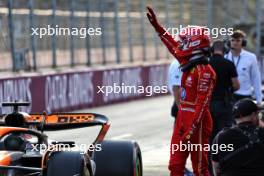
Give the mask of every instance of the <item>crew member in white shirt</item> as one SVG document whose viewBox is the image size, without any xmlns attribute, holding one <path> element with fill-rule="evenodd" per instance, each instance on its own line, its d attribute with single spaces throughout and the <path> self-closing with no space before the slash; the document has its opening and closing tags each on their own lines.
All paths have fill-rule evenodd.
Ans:
<svg viewBox="0 0 264 176">
<path fill-rule="evenodd" d="M 240 30 L 236 30 L 231 36 L 231 38 L 229 42 L 231 50 L 230 51 L 227 55 L 225 55 L 226 58 L 234 63 L 236 67 L 238 73 L 238 77 L 240 84 L 240 89 L 234 92 L 234 100 L 237 101 L 244 98 L 252 98 L 252 91 L 254 91 L 254 94 L 258 105 L 260 105 L 262 101 L 261 80 L 260 72 L 257 61 L 256 55 L 242 48 L 246 46 L 246 36 L 244 32 Z"/>
<path fill-rule="evenodd" d="M 168 87 L 170 92 L 174 97 L 174 101 L 171 110 L 171 116 L 176 117 L 177 115 L 179 105 L 180 101 L 180 89 L 181 83 L 182 71 L 180 70 L 180 66 L 179 62 L 175 59 L 170 65 L 168 73 Z"/>
</svg>

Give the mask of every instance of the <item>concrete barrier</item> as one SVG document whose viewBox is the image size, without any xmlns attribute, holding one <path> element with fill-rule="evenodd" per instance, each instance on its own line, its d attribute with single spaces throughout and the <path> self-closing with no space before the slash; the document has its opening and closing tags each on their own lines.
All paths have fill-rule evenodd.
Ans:
<svg viewBox="0 0 264 176">
<path fill-rule="evenodd" d="M 167 93 L 167 77 L 168 63 L 159 63 L 159 64 L 128 66 L 113 68 L 89 70 L 75 71 L 42 75 L 32 75 L 15 78 L 8 78 L 0 79 L 0 101 L 2 102 L 19 100 L 17 101 L 30 101 L 32 106 L 23 108 L 22 110 L 28 112 L 38 112 L 47 111 L 48 113 L 55 112 L 69 111 L 115 103 L 125 101 L 161 95 Z M 11 109 L 7 107 L 1 107 L 1 113 L 7 113 L 11 111 Z"/>
</svg>

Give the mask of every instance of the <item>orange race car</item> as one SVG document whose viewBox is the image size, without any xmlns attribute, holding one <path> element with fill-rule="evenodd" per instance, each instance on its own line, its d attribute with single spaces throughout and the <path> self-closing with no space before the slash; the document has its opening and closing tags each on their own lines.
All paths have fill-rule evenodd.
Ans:
<svg viewBox="0 0 264 176">
<path fill-rule="evenodd" d="M 18 106 L 27 106 L 31 103 L 23 102 L 13 102 L 9 103 L 2 103 L 2 106 L 13 106 L 13 113 L 2 115 L 0 120 L 2 124 L 0 128 L 0 176 L 16 176 L 21 175 L 40 176 L 142 176 L 142 164 L 141 153 L 138 143 L 131 141 L 105 141 L 104 138 L 110 126 L 107 118 L 103 115 L 91 113 L 82 113 L 30 114 L 18 111 Z M 97 125 L 102 126 L 99 133 L 93 144 L 95 150 L 88 150 L 84 152 L 69 149 L 75 146 L 75 141 L 53 141 L 49 139 L 47 135 L 43 133 L 43 130 L 48 128 L 54 130 L 62 127 L 65 128 L 88 127 Z"/>
</svg>

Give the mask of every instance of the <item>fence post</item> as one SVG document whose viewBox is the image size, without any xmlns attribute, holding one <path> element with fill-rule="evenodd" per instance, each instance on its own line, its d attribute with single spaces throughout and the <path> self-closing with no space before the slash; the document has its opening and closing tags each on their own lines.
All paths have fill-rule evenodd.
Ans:
<svg viewBox="0 0 264 176">
<path fill-rule="evenodd" d="M 166 0 L 165 3 L 165 10 L 166 18 L 165 22 L 166 20 L 165 24 L 166 22 L 166 27 L 173 27 L 169 25 L 171 25 L 169 14 L 170 7 L 169 9 L 170 5 L 170 0 Z M 166 55 L 167 59 L 170 59 L 169 51 L 167 49 L 166 51 Z"/>
<path fill-rule="evenodd" d="M 73 67 L 74 67 L 75 64 L 74 59 L 74 36 L 72 35 L 70 35 L 70 47 L 71 57 L 71 61 L 70 66 Z M 74 22 L 74 9 L 75 3 L 74 5 L 74 0 L 71 0 L 70 9 L 70 24 L 71 28 L 73 28 L 75 23 Z"/>
<path fill-rule="evenodd" d="M 242 15 L 240 17 L 240 21 L 242 22 L 246 22 L 247 13 L 247 9 L 248 1 L 247 0 L 243 0 L 242 7 Z"/>
<path fill-rule="evenodd" d="M 125 0 L 125 2 L 126 16 L 128 25 L 127 26 L 128 40 L 129 54 L 129 58 L 130 62 L 133 62 L 133 54 L 132 39 L 131 24 L 130 12 L 129 1 L 130 0 Z"/>
<path fill-rule="evenodd" d="M 143 61 L 146 61 L 146 44 L 145 29 L 145 21 L 144 19 L 146 18 L 145 11 L 145 0 L 141 0 L 140 2 L 142 3 L 140 3 L 141 9 L 140 7 L 141 11 L 141 37 L 142 41 L 143 55 Z"/>
<path fill-rule="evenodd" d="M 213 16 L 212 11 L 212 0 L 208 0 L 207 2 L 208 6 L 207 18 L 208 22 L 207 20 L 207 26 L 211 29 L 213 25 L 212 24 L 212 14 Z"/>
<path fill-rule="evenodd" d="M 225 16 L 225 22 L 224 20 L 225 23 L 223 24 L 227 24 L 225 25 L 230 26 L 230 7 L 231 5 L 230 0 L 226 0 L 225 4 L 224 2 L 224 6 L 225 14 L 224 12 Z"/>
<path fill-rule="evenodd" d="M 261 19 L 262 21 L 261 5 L 260 0 L 256 0 L 256 53 L 257 57 L 259 57 L 261 52 Z"/>
<path fill-rule="evenodd" d="M 116 62 L 119 63 L 120 63 L 120 45 L 119 30 L 119 16 L 118 12 L 119 6 L 119 0 L 115 0 L 115 7 L 114 11 L 115 9 L 114 13 L 115 13 L 114 19 L 114 23 L 115 37 L 115 42 L 116 58 Z"/>
<path fill-rule="evenodd" d="M 184 14 L 183 10 L 184 6 L 183 5 L 183 0 L 180 0 L 179 5 L 179 10 L 178 8 L 179 12 L 179 24 L 184 26 L 183 23 L 183 12 Z"/>
<path fill-rule="evenodd" d="M 194 0 L 191 0 L 190 3 L 190 17 L 189 21 L 190 25 L 197 25 L 193 23 L 195 23 L 195 22 L 193 18 L 194 14 L 194 8 L 195 10 L 194 5 Z"/>
<path fill-rule="evenodd" d="M 90 38 L 89 36 L 85 38 L 86 52 L 87 60 L 86 64 L 87 66 L 91 66 L 91 49 L 90 42 Z M 86 26 L 89 27 L 90 25 L 90 0 L 87 0 L 86 7 Z"/>
<path fill-rule="evenodd" d="M 106 3 L 102 0 L 100 0 L 100 25 L 102 32 L 101 38 L 102 52 L 103 60 L 102 64 L 105 65 L 106 63 L 106 47 L 105 32 L 105 28 L 104 13 L 104 3 Z"/>
<path fill-rule="evenodd" d="M 14 37 L 13 19 L 12 9 L 13 7 L 13 0 L 9 0 L 8 3 L 8 11 L 9 9 L 8 18 L 9 33 L 10 41 L 11 56 L 12 58 L 12 70 L 15 71 L 16 71 L 15 58 L 15 52 Z"/>
<path fill-rule="evenodd" d="M 56 52 L 56 37 L 54 34 L 52 37 L 52 67 L 55 68 L 57 67 Z M 56 0 L 52 0 L 52 28 L 55 28 L 56 24 L 56 14 L 55 16 L 56 8 Z"/>
<path fill-rule="evenodd" d="M 90 36 L 86 37 L 86 46 L 87 60 L 86 65 L 89 66 L 91 65 L 91 50 L 90 41 L 90 37 L 88 37 Z M 90 0 L 87 0 L 86 9 L 86 26 L 89 27 L 90 25 Z"/>
<path fill-rule="evenodd" d="M 159 48 L 158 43 L 158 39 L 157 34 L 154 29 L 153 39 L 154 39 L 155 50 L 155 54 L 156 60 L 157 60 L 161 59 L 159 57 L 159 51 L 158 46 Z M 155 3 L 156 5 L 156 0 L 153 0 L 153 6 L 154 10 L 156 6 Z"/>
<path fill-rule="evenodd" d="M 31 48 L 32 52 L 33 66 L 33 70 L 35 71 L 37 70 L 36 55 L 36 44 L 35 35 L 31 35 L 30 33 L 31 37 Z M 29 15 L 30 29 L 34 28 L 34 21 L 33 6 L 33 0 L 30 0 L 29 3 L 30 14 Z"/>
</svg>

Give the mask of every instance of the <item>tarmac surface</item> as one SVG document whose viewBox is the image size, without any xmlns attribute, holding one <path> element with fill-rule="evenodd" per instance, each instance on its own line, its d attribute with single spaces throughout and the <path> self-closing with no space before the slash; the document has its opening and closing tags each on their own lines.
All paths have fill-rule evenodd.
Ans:
<svg viewBox="0 0 264 176">
<path fill-rule="evenodd" d="M 134 140 L 138 142 L 141 148 L 143 161 L 143 168 L 144 176 L 169 176 L 169 172 L 167 168 L 169 159 L 169 150 L 170 138 L 171 138 L 174 120 L 170 115 L 170 107 L 173 100 L 171 96 L 164 96 L 160 97 L 157 97 L 123 103 L 101 107 L 82 110 L 77 112 L 92 112 L 106 115 L 109 119 L 111 123 L 111 126 L 107 134 L 106 139 L 117 140 Z M 71 129 L 60 131 L 52 131 L 46 132 L 51 139 L 65 141 L 74 140 L 78 145 L 89 144 L 95 139 L 95 135 L 100 128 L 94 129 L 88 128 Z M 187 169 L 191 167 L 189 159 L 187 162 Z"/>
</svg>

